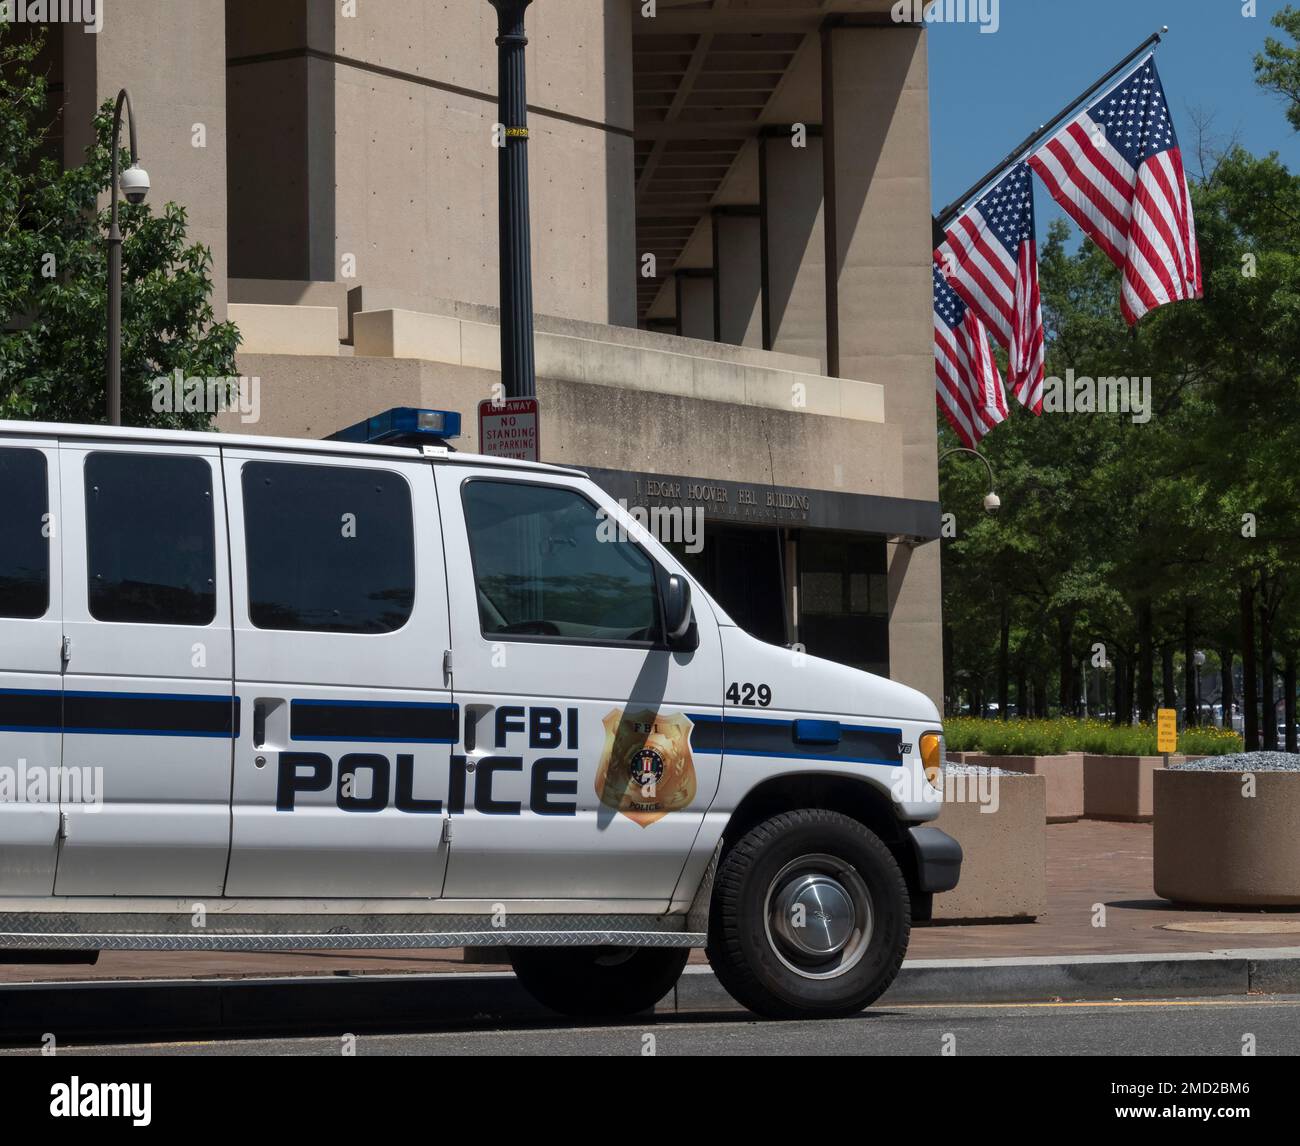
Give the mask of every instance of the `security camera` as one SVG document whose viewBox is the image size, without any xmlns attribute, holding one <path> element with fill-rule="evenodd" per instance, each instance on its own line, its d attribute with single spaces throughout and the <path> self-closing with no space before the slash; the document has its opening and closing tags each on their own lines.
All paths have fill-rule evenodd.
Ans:
<svg viewBox="0 0 1300 1146">
<path fill-rule="evenodd" d="M 1001 500 L 995 492 L 989 492 L 983 500 L 984 509 L 989 513 L 995 513 L 1001 508 Z"/>
<path fill-rule="evenodd" d="M 138 205 L 145 201 L 150 187 L 149 174 L 137 163 L 124 170 L 120 178 L 120 189 L 130 203 Z"/>
</svg>

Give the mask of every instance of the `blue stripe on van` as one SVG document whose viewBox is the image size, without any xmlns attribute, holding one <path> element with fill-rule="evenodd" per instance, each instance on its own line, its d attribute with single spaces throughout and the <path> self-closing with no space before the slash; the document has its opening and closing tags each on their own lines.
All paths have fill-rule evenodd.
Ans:
<svg viewBox="0 0 1300 1146">
<path fill-rule="evenodd" d="M 174 694 L 62 690 L 0 690 L 0 732 L 17 732 L 194 737 L 230 739 L 238 735 L 240 705 L 232 695 Z"/>
<path fill-rule="evenodd" d="M 456 744 L 459 732 L 459 704 L 444 702 L 398 702 L 355 700 L 293 699 L 290 706 L 290 740 L 295 741 L 418 744 Z"/>
<path fill-rule="evenodd" d="M 901 729 L 879 726 L 855 725 L 842 722 L 816 722 L 839 725 L 838 740 L 818 743 L 801 734 L 804 730 L 825 733 L 829 728 L 807 729 L 808 721 L 766 717 L 750 717 L 686 713 L 695 726 L 691 740 L 692 750 L 703 753 L 845 763 L 860 763 L 896 766 L 901 762 Z"/>
<path fill-rule="evenodd" d="M 0 731 L 36 733 L 58 733 L 62 731 L 62 691 L 30 690 L 0 690 Z"/>
</svg>

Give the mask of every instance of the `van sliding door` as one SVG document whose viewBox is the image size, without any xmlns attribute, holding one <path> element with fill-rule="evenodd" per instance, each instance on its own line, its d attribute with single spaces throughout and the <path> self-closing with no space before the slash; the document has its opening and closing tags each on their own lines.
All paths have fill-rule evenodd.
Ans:
<svg viewBox="0 0 1300 1146">
<path fill-rule="evenodd" d="M 64 704 L 64 837 L 60 844 L 55 890 L 59 895 L 220 895 L 229 851 L 231 762 L 238 712 L 234 704 L 229 575 L 219 451 L 214 447 L 76 442 L 60 447 L 63 499 L 64 627 L 68 642 Z"/>
<path fill-rule="evenodd" d="M 61 760 L 62 722 L 62 626 L 57 443 L 50 439 L 5 437 L 0 440 L 0 896 L 48 896 L 53 890 L 59 819 L 58 771 Z"/>
</svg>

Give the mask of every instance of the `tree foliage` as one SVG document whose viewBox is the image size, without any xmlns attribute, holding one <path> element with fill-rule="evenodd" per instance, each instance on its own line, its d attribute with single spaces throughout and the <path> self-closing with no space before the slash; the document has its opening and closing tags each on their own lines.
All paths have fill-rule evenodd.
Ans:
<svg viewBox="0 0 1300 1146">
<path fill-rule="evenodd" d="M 1272 24 L 1286 33 L 1292 41 L 1290 45 L 1273 37 L 1267 37 L 1263 50 L 1254 61 L 1256 77 L 1261 86 L 1278 94 L 1287 102 L 1286 115 L 1293 128 L 1300 131 L 1300 11 L 1291 4 L 1273 16 Z"/>
<path fill-rule="evenodd" d="M 8 26 L 0 23 L 0 418 L 77 422 L 105 421 L 108 208 L 104 206 L 111 176 L 111 103 L 104 103 L 94 121 L 96 141 L 81 166 L 64 171 L 50 148 L 52 126 L 47 107 L 47 81 L 38 66 L 42 37 L 19 38 Z M 235 374 L 236 327 L 215 321 L 210 301 L 212 258 L 207 247 L 187 244 L 185 209 L 169 202 L 156 217 L 148 207 L 123 204 L 119 217 L 123 234 L 122 415 L 127 424 L 191 428 L 206 427 L 209 414 L 155 412 L 149 382 L 179 369 L 187 376 L 226 377 Z"/>
</svg>

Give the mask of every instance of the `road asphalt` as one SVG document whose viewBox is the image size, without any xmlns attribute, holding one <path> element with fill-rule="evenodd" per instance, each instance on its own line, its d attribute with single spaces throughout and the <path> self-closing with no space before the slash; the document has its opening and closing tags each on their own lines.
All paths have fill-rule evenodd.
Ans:
<svg viewBox="0 0 1300 1146">
<path fill-rule="evenodd" d="M 1076 1003 L 881 1006 L 844 1021 L 762 1022 L 742 1011 L 660 1015 L 652 1021 L 605 1025 L 495 1024 L 470 1029 L 419 1031 L 396 1034 L 322 1037 L 150 1042 L 60 1047 L 60 1057 L 84 1054 L 110 1056 L 168 1055 L 221 1056 L 299 1055 L 338 1056 L 350 1045 L 357 1055 L 424 1056 L 720 1055 L 1051 1056 L 1242 1056 L 1245 1047 L 1261 1056 L 1300 1055 L 1300 995 L 1240 999 L 1202 998 Z M 1141 1080 L 1143 1065 L 1116 1065 L 1115 1078 Z M 29 1047 L 0 1050 L 2 1056 L 34 1053 Z"/>
</svg>

